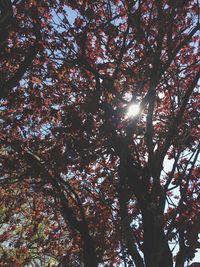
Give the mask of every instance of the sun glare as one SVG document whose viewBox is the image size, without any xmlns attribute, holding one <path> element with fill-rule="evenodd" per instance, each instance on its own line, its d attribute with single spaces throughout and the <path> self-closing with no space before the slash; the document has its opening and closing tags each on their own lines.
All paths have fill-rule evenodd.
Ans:
<svg viewBox="0 0 200 267">
<path fill-rule="evenodd" d="M 133 117 L 138 115 L 140 110 L 139 105 L 140 104 L 132 104 L 128 107 L 127 116 L 128 118 Z"/>
</svg>

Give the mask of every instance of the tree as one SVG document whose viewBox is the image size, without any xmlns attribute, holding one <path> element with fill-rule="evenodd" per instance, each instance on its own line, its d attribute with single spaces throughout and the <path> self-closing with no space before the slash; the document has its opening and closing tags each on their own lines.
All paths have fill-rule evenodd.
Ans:
<svg viewBox="0 0 200 267">
<path fill-rule="evenodd" d="M 179 267 L 192 260 L 199 246 L 198 234 L 200 229 L 200 219 L 198 209 L 200 187 L 198 180 L 199 174 L 198 157 L 199 153 L 198 110 L 198 100 L 199 60 L 198 55 L 199 1 L 143 0 L 59 1 L 34 1 L 0 1 L 1 16 L 0 31 L 4 21 L 10 21 L 1 48 L 1 150 L 1 238 L 2 266 L 83 266 L 87 267 L 104 266 L 168 267 L 172 266 Z M 139 106 L 137 114 L 128 115 L 127 111 L 132 104 Z M 9 3 L 10 12 L 6 13 L 5 5 Z M 172 169 L 166 171 L 166 163 Z"/>
</svg>

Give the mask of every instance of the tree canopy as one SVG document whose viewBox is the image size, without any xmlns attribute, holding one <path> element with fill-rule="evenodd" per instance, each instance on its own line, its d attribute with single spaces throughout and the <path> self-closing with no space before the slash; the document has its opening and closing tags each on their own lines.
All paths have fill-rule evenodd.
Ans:
<svg viewBox="0 0 200 267">
<path fill-rule="evenodd" d="M 1 216 L 0 240 L 1 266 L 30 266 L 95 267 L 99 266 L 150 267 L 184 267 L 186 263 L 191 264 L 200 245 L 198 237 L 200 229 L 199 197 L 200 193 L 198 156 L 199 152 L 199 105 L 198 82 L 200 74 L 199 67 L 199 1 L 171 0 L 50 0 L 34 0 L 8 1 L 0 0 L 0 145 L 1 169 L 0 180 L 0 212 Z"/>
</svg>

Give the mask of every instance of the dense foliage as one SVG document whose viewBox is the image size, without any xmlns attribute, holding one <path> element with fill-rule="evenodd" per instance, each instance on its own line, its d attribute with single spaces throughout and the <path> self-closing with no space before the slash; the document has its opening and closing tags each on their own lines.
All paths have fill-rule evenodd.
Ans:
<svg viewBox="0 0 200 267">
<path fill-rule="evenodd" d="M 200 193 L 198 160 L 199 150 L 199 130 L 198 126 L 199 106 L 198 84 L 199 74 L 198 44 L 199 40 L 199 1 L 171 0 L 50 0 L 36 0 L 6 1 L 0 0 L 0 95 L 1 99 L 0 114 L 0 143 L 1 169 L 0 180 L 1 223 L 0 238 L 1 266 L 77 266 L 93 267 L 97 266 L 182 267 L 191 262 L 200 246 L 198 235 L 200 230 L 199 197 Z M 127 112 L 131 104 L 139 104 L 139 113 L 131 115 Z"/>
</svg>

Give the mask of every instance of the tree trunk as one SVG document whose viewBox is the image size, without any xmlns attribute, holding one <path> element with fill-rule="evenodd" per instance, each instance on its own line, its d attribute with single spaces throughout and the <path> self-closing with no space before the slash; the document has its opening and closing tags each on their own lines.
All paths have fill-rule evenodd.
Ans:
<svg viewBox="0 0 200 267">
<path fill-rule="evenodd" d="M 83 242 L 83 257 L 84 267 L 98 267 L 98 263 L 95 248 L 94 243 L 88 232 L 86 231 L 85 233 L 81 233 L 81 235 Z"/>
<path fill-rule="evenodd" d="M 169 247 L 167 240 L 166 240 L 163 228 L 163 224 L 161 216 L 155 214 L 154 211 L 149 208 L 150 209 L 146 210 L 143 214 L 144 236 L 144 255 L 146 267 L 173 267 L 172 254 Z"/>
</svg>

